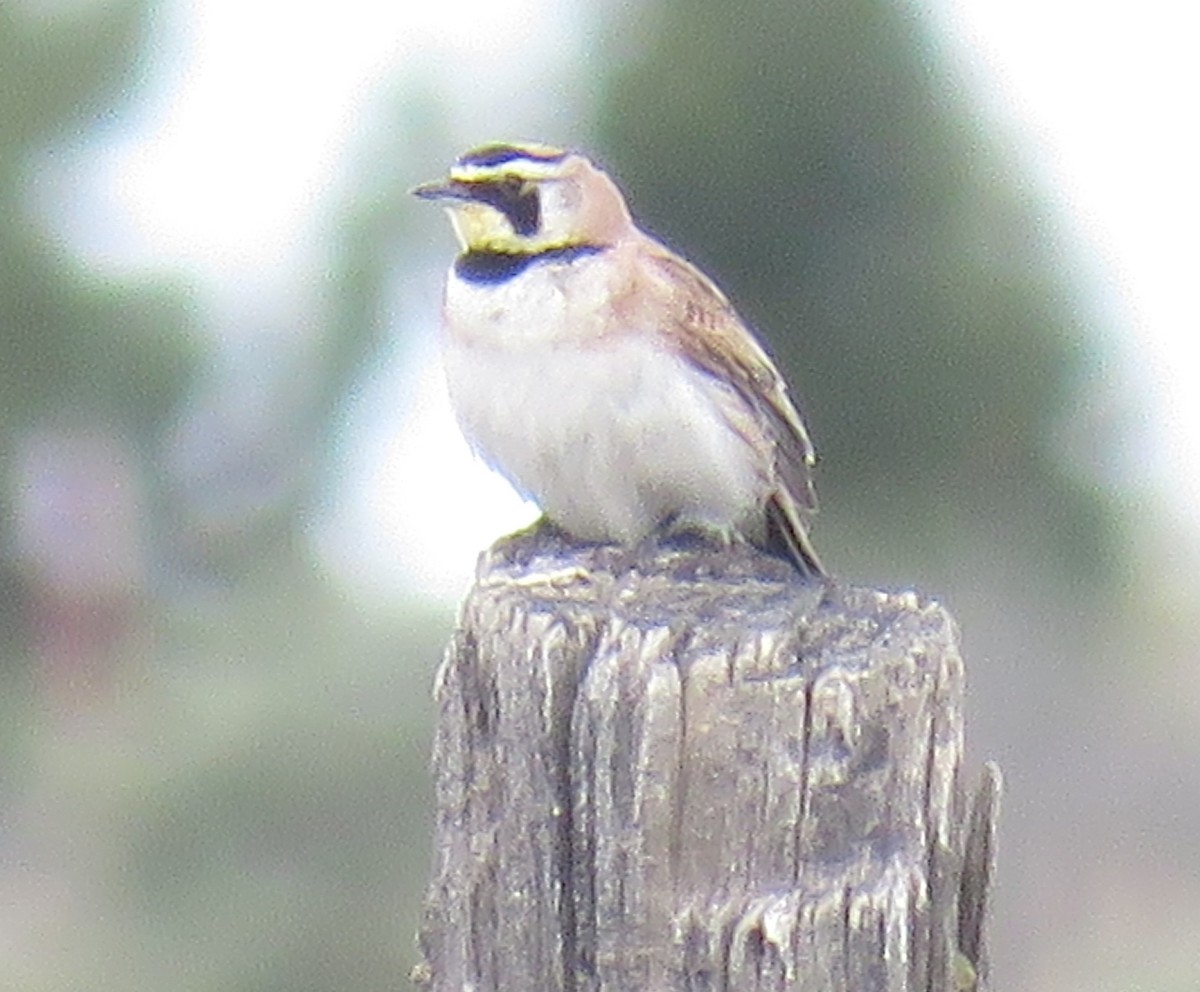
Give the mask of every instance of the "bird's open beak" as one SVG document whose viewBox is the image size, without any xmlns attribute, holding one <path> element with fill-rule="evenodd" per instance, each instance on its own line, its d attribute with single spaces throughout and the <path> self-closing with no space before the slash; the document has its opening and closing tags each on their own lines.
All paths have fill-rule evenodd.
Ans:
<svg viewBox="0 0 1200 992">
<path fill-rule="evenodd" d="M 430 200 L 455 199 L 471 199 L 469 184 L 456 180 L 439 180 L 419 185 L 409 192 L 418 198 Z"/>
</svg>

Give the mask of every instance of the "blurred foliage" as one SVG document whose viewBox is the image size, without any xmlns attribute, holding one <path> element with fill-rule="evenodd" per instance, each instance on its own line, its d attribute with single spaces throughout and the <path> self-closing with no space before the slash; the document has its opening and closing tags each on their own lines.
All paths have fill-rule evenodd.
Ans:
<svg viewBox="0 0 1200 992">
<path fill-rule="evenodd" d="M 178 285 L 100 282 L 34 221 L 28 200 L 38 166 L 57 141 L 102 124 L 137 91 L 139 47 L 144 39 L 149 2 L 125 0 L 113 3 L 84 5 L 67 16 L 35 16 L 20 4 L 0 4 L 0 601 L 0 646 L 6 678 L 23 679 L 17 662 L 8 661 L 20 647 L 25 599 L 22 571 L 10 555 L 15 541 L 11 474 L 15 449 L 30 432 L 48 421 L 105 427 L 148 453 L 196 368 L 189 299 Z M 25 694 L 17 691 L 8 701 L 24 700 Z"/>
<path fill-rule="evenodd" d="M 353 195 L 338 213 L 334 252 L 330 267 L 330 282 L 320 364 L 326 378 L 320 397 L 324 431 L 336 430 L 339 421 L 334 416 L 358 382 L 366 362 L 385 350 L 401 329 L 391 307 L 394 281 L 403 261 L 404 231 L 410 200 L 411 177 L 394 168 L 395 162 L 408 160 L 403 140 L 408 131 L 403 120 L 392 118 L 376 133 L 362 134 Z"/>
<path fill-rule="evenodd" d="M 908 5 L 887 0 L 763 0 L 753 12 L 716 0 L 679 0 L 643 8 L 621 35 L 648 39 L 604 92 L 600 121 L 604 143 L 640 217 L 722 281 L 745 317 L 761 330 L 787 369 L 822 454 L 817 483 L 825 508 L 817 526 L 818 545 L 835 569 L 877 575 L 889 560 L 930 566 L 957 554 L 964 530 L 983 527 L 1051 582 L 1100 588 L 1112 582 L 1122 540 L 1107 496 L 1090 482 L 1068 476 L 1054 441 L 1076 401 L 1086 353 L 1100 347 L 1082 312 L 1079 289 L 1045 202 L 998 151 L 932 41 L 932 29 Z"/>
<path fill-rule="evenodd" d="M 48 914 L 57 890 L 34 889 L 22 915 L 39 923 L 38 948 L 69 948 L 20 973 L 20 957 L 0 965 L 0 986 L 52 990 L 84 987 L 101 992 L 164 988 L 255 992 L 394 987 L 416 959 L 414 936 L 429 852 L 428 667 L 410 668 L 402 657 L 437 658 L 447 618 L 414 607 L 380 614 L 349 607 L 319 575 L 294 566 L 239 584 L 236 600 L 186 597 L 159 611 L 152 629 L 128 646 L 114 700 L 72 717 L 66 734 L 39 720 L 20 728 L 39 744 L 34 789 L 9 820 L 37 825 L 36 837 L 11 853 L 36 864 L 49 864 L 73 897 Z M 9 871 L 11 890 L 23 890 L 21 872 Z"/>
<path fill-rule="evenodd" d="M 233 385 L 216 382 L 224 370 L 201 338 L 204 319 L 182 279 L 119 280 L 94 274 L 35 219 L 40 167 L 63 145 L 77 147 L 144 98 L 141 51 L 157 5 L 148 0 L 110 0 L 44 12 L 0 2 L 0 502 L 31 482 L 13 476 L 23 442 L 48 424 L 69 436 L 116 437 L 137 463 L 129 474 L 147 498 L 129 495 L 149 547 L 144 582 L 101 601 L 52 587 L 35 562 L 15 556 L 14 513 L 0 513 L 0 888 L 11 895 L 0 912 L 5 948 L 0 987 L 30 989 L 318 990 L 394 986 L 410 968 L 427 852 L 429 682 L 449 617 L 416 605 L 373 617 L 317 572 L 300 538 L 339 404 L 386 320 L 364 318 L 380 301 L 366 289 L 390 255 L 372 252 L 392 235 L 394 209 L 338 219 L 348 243 L 367 245 L 332 265 L 328 326 L 315 327 L 316 357 L 279 354 Z M 64 659 L 42 655 L 30 617 L 37 613 L 75 623 L 83 650 Z M 278 422 L 220 422 L 272 374 L 304 388 L 259 404 Z M 200 452 L 198 468 L 168 465 L 181 418 L 199 394 L 217 414 L 187 427 Z M 242 515 L 237 490 L 300 464 L 293 488 L 261 486 L 282 496 Z M 79 518 L 50 521 L 57 551 L 70 557 L 73 525 L 95 523 L 88 506 Z M 124 632 L 89 656 L 109 630 L 91 614 L 102 606 Z M 110 495 L 103 481 L 68 494 L 90 501 Z M 56 485 L 54 461 L 39 484 Z M 177 502 L 200 499 L 189 517 Z M 289 361 L 304 374 L 279 376 Z"/>
<path fill-rule="evenodd" d="M 69 18 L 34 18 L 18 5 L 0 4 L 0 329 L 0 445 L 28 424 L 69 411 L 79 421 L 102 417 L 146 440 L 173 409 L 195 366 L 189 301 L 180 287 L 159 284 L 148 286 L 96 281 L 31 219 L 27 196 L 31 169 L 58 139 L 101 124 L 138 90 L 137 50 L 143 39 L 150 4 L 144 0 L 124 0 L 114 3 L 85 5 Z"/>
</svg>

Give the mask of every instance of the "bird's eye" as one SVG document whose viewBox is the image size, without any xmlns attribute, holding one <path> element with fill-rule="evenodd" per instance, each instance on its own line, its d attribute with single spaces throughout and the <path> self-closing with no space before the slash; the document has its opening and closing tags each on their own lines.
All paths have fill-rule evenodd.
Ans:
<svg viewBox="0 0 1200 992">
<path fill-rule="evenodd" d="M 531 237 L 537 234 L 541 224 L 541 212 L 538 185 L 511 175 L 501 178 L 478 183 L 472 190 L 472 198 L 489 205 L 504 214 L 516 235 L 523 237 Z"/>
<path fill-rule="evenodd" d="M 503 198 L 505 202 L 504 211 L 517 234 L 523 236 L 532 236 L 539 231 L 541 220 L 540 199 L 537 183 L 514 179 L 506 183 L 505 193 Z"/>
</svg>

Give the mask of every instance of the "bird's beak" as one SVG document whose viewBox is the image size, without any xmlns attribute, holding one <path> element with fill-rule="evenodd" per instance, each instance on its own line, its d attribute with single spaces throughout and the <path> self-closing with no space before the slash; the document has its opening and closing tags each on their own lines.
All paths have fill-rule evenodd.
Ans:
<svg viewBox="0 0 1200 992">
<path fill-rule="evenodd" d="M 439 180 L 419 185 L 409 192 L 419 198 L 429 200 L 456 199 L 471 199 L 469 184 L 456 180 Z"/>
</svg>

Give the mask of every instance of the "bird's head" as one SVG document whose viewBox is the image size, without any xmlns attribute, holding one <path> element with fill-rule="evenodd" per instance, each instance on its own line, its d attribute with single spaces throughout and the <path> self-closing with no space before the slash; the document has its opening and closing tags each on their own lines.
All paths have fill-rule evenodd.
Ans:
<svg viewBox="0 0 1200 992">
<path fill-rule="evenodd" d="M 463 251 L 529 254 L 576 245 L 608 246 L 633 226 L 621 193 L 610 177 L 582 154 L 538 144 L 495 144 L 479 147 L 462 155 L 452 166 L 447 179 L 419 186 L 412 192 L 418 197 L 445 202 Z"/>
</svg>

